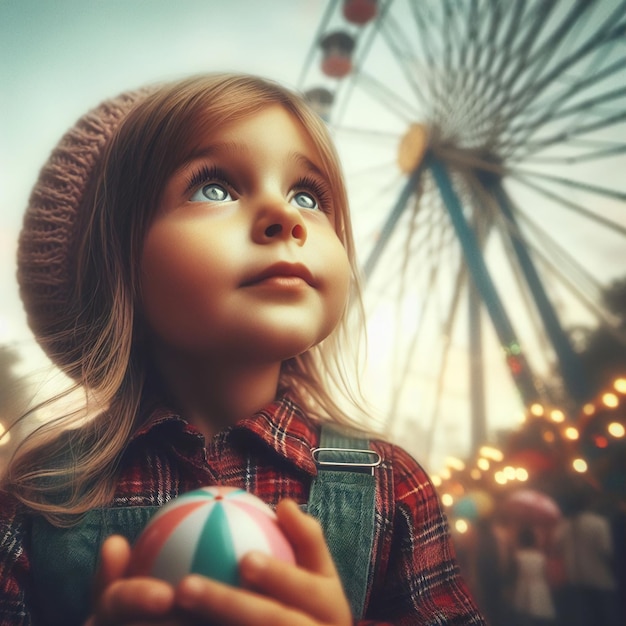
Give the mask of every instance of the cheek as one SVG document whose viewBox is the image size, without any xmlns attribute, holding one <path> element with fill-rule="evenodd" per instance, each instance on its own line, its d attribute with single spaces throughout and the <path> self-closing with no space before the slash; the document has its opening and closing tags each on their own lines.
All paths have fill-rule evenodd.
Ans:
<svg viewBox="0 0 626 626">
<path fill-rule="evenodd" d="M 329 322 L 335 325 L 339 322 L 345 310 L 347 304 L 351 282 L 351 270 L 347 254 L 341 243 L 337 240 L 337 245 L 333 246 L 334 250 L 326 259 L 327 266 L 329 270 L 328 284 L 329 288 L 328 292 L 327 311 L 330 317 Z"/>
<path fill-rule="evenodd" d="M 177 236 L 176 232 L 161 233 L 158 228 L 149 232 L 145 241 L 141 264 L 141 294 L 143 311 L 146 321 L 156 334 L 175 341 L 191 331 L 192 336 L 198 324 L 206 324 L 221 288 L 222 282 L 228 275 L 220 263 L 223 258 L 218 246 L 214 245 L 205 238 L 185 236 Z"/>
</svg>

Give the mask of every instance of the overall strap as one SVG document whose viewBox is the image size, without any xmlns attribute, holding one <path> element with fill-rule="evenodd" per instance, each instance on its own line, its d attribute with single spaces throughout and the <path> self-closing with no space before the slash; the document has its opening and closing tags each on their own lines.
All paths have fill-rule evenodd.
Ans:
<svg viewBox="0 0 626 626">
<path fill-rule="evenodd" d="M 378 453 L 369 449 L 369 440 L 323 426 L 319 447 L 311 451 L 319 473 L 312 482 L 307 511 L 319 520 L 324 530 L 326 539 L 340 576 L 354 616 L 360 619 L 364 609 L 374 536 L 376 481 L 374 470 L 382 461 Z"/>
</svg>

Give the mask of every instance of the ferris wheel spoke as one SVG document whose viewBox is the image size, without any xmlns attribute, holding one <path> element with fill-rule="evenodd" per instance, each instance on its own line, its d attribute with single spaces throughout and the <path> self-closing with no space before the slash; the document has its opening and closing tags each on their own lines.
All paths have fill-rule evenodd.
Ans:
<svg viewBox="0 0 626 626">
<path fill-rule="evenodd" d="M 514 135 L 520 132 L 527 131 L 518 143 L 526 142 L 533 133 L 536 130 L 547 121 L 556 120 L 569 117 L 583 111 L 593 116 L 594 111 L 606 104 L 626 96 L 626 88 L 619 88 L 601 94 L 576 103 L 568 107 L 563 108 L 558 111 L 554 110 L 531 123 L 519 124 L 511 129 L 511 134 Z"/>
<path fill-rule="evenodd" d="M 446 87 L 448 78 L 440 72 L 435 71 L 438 65 L 438 59 L 446 56 L 441 50 L 441 42 L 434 36 L 437 31 L 425 17 L 424 13 L 416 3 L 409 2 L 409 6 L 416 28 L 416 39 L 425 60 L 424 66 L 431 69 L 426 74 L 426 82 L 432 100 L 427 112 L 437 123 L 440 108 L 445 101 Z"/>
<path fill-rule="evenodd" d="M 619 200 L 626 201 L 626 192 L 581 182 L 571 179 L 558 176 L 523 170 L 518 168 L 509 170 L 511 176 L 517 179 L 523 178 L 529 176 L 546 180 L 556 183 L 560 185 L 589 192 L 602 196 Z"/>
<path fill-rule="evenodd" d="M 532 219 L 526 214 L 520 213 L 520 220 L 529 231 L 533 232 L 537 240 L 542 242 L 541 248 L 537 245 L 531 247 L 533 253 L 541 263 L 568 291 L 582 305 L 598 319 L 608 326 L 614 327 L 617 323 L 613 314 L 606 310 L 606 308 L 599 304 L 602 300 L 603 286 L 562 246 Z M 551 257 L 547 255 L 545 251 L 550 251 Z"/>
<path fill-rule="evenodd" d="M 453 331 L 457 316 L 463 287 L 468 281 L 468 273 L 464 264 L 459 263 L 456 274 L 453 290 L 453 294 L 448 311 L 448 314 L 440 333 L 442 346 L 439 356 L 440 361 L 438 365 L 436 379 L 436 385 L 433 394 L 433 405 L 427 430 L 427 439 L 426 450 L 431 451 L 433 447 L 435 431 L 440 415 L 442 397 L 445 387 L 445 374 L 448 366 L 448 362 L 452 340 Z"/>
<path fill-rule="evenodd" d="M 532 48 L 535 41 L 539 41 L 538 33 L 533 32 L 533 37 L 530 41 L 526 40 L 520 53 L 520 63 L 511 74 L 511 79 L 507 84 L 503 92 L 505 97 L 497 102 L 498 108 L 507 111 L 507 118 L 511 119 L 517 117 L 522 109 L 536 98 L 539 92 L 538 83 L 540 78 L 558 51 L 558 47 L 574 26 L 583 12 L 589 9 L 590 3 L 585 0 L 578 0 L 570 9 L 569 13 L 556 30 L 550 33 L 541 46 L 533 53 Z M 538 12 L 539 22 L 534 22 L 532 27 L 538 27 L 539 31 L 547 27 L 549 14 L 557 7 L 557 3 L 543 3 L 545 12 Z M 524 106 L 520 106 L 520 98 L 523 98 Z"/>
<path fill-rule="evenodd" d="M 359 73 L 359 69 L 363 64 L 369 53 L 381 26 L 384 22 L 384 18 L 388 9 L 392 4 L 393 0 L 388 0 L 382 4 L 380 15 L 371 29 L 365 38 L 365 42 L 358 48 L 359 52 L 354 62 L 354 67 L 349 79 L 342 81 L 336 95 L 337 103 L 334 120 L 340 122 L 344 117 L 346 107 L 355 84 L 355 79 Z M 356 40 L 361 40 L 358 34 Z"/>
<path fill-rule="evenodd" d="M 533 159 L 533 163 L 558 163 L 568 165 L 589 161 L 593 161 L 623 154 L 626 154 L 626 144 L 621 144 L 616 146 L 614 145 L 601 149 L 573 156 L 547 157 L 535 156 Z"/>
<path fill-rule="evenodd" d="M 541 260 L 542 264 L 550 266 L 553 274 L 560 277 L 563 283 L 568 283 L 580 293 L 584 293 L 594 301 L 600 301 L 602 292 L 602 286 L 584 266 L 560 243 L 544 228 L 526 212 L 518 211 L 517 215 L 520 223 L 524 225 L 524 230 L 530 235 L 536 243 L 531 243 L 529 238 L 526 239 L 530 250 L 536 258 Z"/>
<path fill-rule="evenodd" d="M 416 110 L 414 106 L 410 104 L 405 100 L 401 99 L 380 81 L 372 76 L 364 73 L 360 73 L 355 76 L 356 84 L 361 87 L 389 110 L 396 114 L 398 118 L 408 124 L 414 120 L 416 115 Z"/>
<path fill-rule="evenodd" d="M 381 32 L 390 50 L 398 62 L 408 86 L 409 86 L 421 107 L 426 107 L 428 102 L 428 94 L 423 92 L 420 77 L 427 77 L 426 84 L 430 86 L 433 79 L 431 70 L 425 65 L 421 63 L 418 64 L 418 58 L 413 52 L 411 44 L 408 42 L 403 30 L 391 16 L 382 26 Z M 398 97 L 398 93 L 394 92 L 394 96 Z"/>
<path fill-rule="evenodd" d="M 533 155 L 542 150 L 555 144 L 571 143 L 574 138 L 620 124 L 626 120 L 626 114 L 622 111 L 611 115 L 605 114 L 598 120 L 586 123 L 572 123 L 567 125 L 566 129 L 545 137 L 531 141 L 530 134 L 527 138 L 512 140 L 502 146 L 502 153 L 508 156 L 513 156 L 521 158 Z"/>
<path fill-rule="evenodd" d="M 340 0 L 329 0 L 325 11 L 316 31 L 304 61 L 297 83 L 298 89 L 301 90 L 306 76 L 307 75 L 316 56 L 319 44 L 322 35 L 326 30 L 338 3 Z"/>
<path fill-rule="evenodd" d="M 517 116 L 522 111 L 545 90 L 550 87 L 555 80 L 571 67 L 601 47 L 617 41 L 626 34 L 626 25 L 620 24 L 606 33 L 599 32 L 558 64 L 542 78 L 536 77 L 532 83 L 521 88 L 512 95 L 511 101 L 516 103 L 511 107 L 510 115 Z"/>
<path fill-rule="evenodd" d="M 486 24 L 487 31 L 493 32 L 493 22 L 499 19 L 499 13 L 491 10 L 491 5 L 482 4 L 480 7 L 475 0 L 469 4 L 468 14 L 464 16 L 467 29 L 463 37 L 459 55 L 459 62 L 453 73 L 455 82 L 452 87 L 452 92 L 457 100 L 461 98 L 469 98 L 473 104 L 480 100 L 472 96 L 479 92 L 476 87 L 486 81 L 490 65 L 494 58 L 493 49 L 494 42 L 482 37 L 481 25 Z M 483 56 L 487 61 L 487 66 L 483 68 L 482 61 Z"/>
<path fill-rule="evenodd" d="M 530 177 L 513 175 L 513 177 L 522 184 L 538 193 L 544 197 L 554 201 L 563 206 L 576 212 L 592 221 L 609 229 L 613 232 L 626 236 L 626 227 L 597 213 L 592 212 L 581 205 L 542 186 L 530 180 Z"/>
<path fill-rule="evenodd" d="M 555 3 L 549 2 L 538 3 L 525 14 L 523 13 L 528 4 L 522 0 L 515 7 L 517 18 L 521 23 L 515 24 L 511 21 L 509 33 L 511 41 L 510 46 L 506 47 L 496 74 L 491 78 L 491 88 L 487 93 L 484 100 L 491 104 L 483 115 L 480 121 L 488 121 L 493 115 L 493 111 L 497 111 L 501 126 L 506 126 L 515 116 L 513 112 L 507 112 L 506 108 L 513 100 L 511 94 L 515 85 L 525 74 L 528 68 L 529 62 L 528 58 L 533 45 L 538 39 L 539 34 L 547 25 L 549 16 L 555 7 Z"/>
<path fill-rule="evenodd" d="M 370 276 L 391 236 L 398 221 L 405 209 L 408 201 L 418 184 L 421 173 L 421 166 L 419 166 L 408 179 L 405 186 L 390 213 L 387 220 L 383 226 L 378 240 L 366 260 L 363 269 L 365 280 Z"/>
</svg>

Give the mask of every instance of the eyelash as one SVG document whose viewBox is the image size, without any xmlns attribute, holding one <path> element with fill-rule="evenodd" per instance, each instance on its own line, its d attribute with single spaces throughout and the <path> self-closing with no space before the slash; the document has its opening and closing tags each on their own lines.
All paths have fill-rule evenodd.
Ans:
<svg viewBox="0 0 626 626">
<path fill-rule="evenodd" d="M 318 202 L 319 210 L 324 213 L 331 213 L 331 204 L 332 198 L 326 185 L 320 181 L 314 178 L 305 176 L 299 179 L 293 187 L 296 192 L 301 191 L 307 191 L 312 192 Z"/>
<path fill-rule="evenodd" d="M 233 187 L 228 183 L 228 178 L 225 172 L 215 166 L 204 165 L 193 172 L 189 178 L 186 188 L 186 193 L 193 191 L 210 182 L 216 182 L 224 185 L 229 191 Z"/>
<path fill-rule="evenodd" d="M 187 181 L 186 190 L 187 194 L 210 182 L 216 182 L 222 184 L 231 191 L 232 186 L 228 181 L 228 175 L 218 167 L 214 166 L 203 165 L 192 173 Z M 303 176 L 297 180 L 293 187 L 296 192 L 301 191 L 309 191 L 316 197 L 320 211 L 324 213 L 330 213 L 332 198 L 326 185 L 315 178 L 307 176 Z"/>
</svg>

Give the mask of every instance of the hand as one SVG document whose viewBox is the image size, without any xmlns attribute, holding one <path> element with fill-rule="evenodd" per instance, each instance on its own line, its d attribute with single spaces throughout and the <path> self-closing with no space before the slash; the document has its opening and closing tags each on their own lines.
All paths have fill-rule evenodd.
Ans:
<svg viewBox="0 0 626 626">
<path fill-rule="evenodd" d="M 126 624 L 137 626 L 144 624 L 164 626 L 175 626 L 182 623 L 174 618 L 174 603 L 175 593 L 173 587 L 167 583 L 153 578 L 125 578 L 130 559 L 131 549 L 126 539 L 120 536 L 110 536 L 104 543 L 101 550 L 100 565 L 96 575 L 94 604 L 95 610 L 84 626 L 122 626 Z"/>
<path fill-rule="evenodd" d="M 193 622 L 217 624 L 224 626 L 291 626 L 349 626 L 353 623 L 349 606 L 331 556 L 326 545 L 321 527 L 315 519 L 303 513 L 292 499 L 279 503 L 276 511 L 281 527 L 294 549 L 297 567 L 257 552 L 246 555 L 240 563 L 240 575 L 245 589 L 237 589 L 200 576 L 187 576 L 176 589 L 175 604 L 193 617 Z"/>
<path fill-rule="evenodd" d="M 296 503 L 287 499 L 277 506 L 278 521 L 295 551 L 297 567 L 257 552 L 246 555 L 240 563 L 240 575 L 245 589 L 238 589 L 194 574 L 183 579 L 176 590 L 168 583 L 152 578 L 135 577 L 125 578 L 130 559 L 131 549 L 125 538 L 118 536 L 109 537 L 102 546 L 100 564 L 96 577 L 95 611 L 84 626 L 121 626 L 125 625 L 178 626 L 188 625 L 253 626 L 347 626 L 352 624 L 350 609 L 320 526 L 315 519 L 301 512 Z"/>
</svg>

